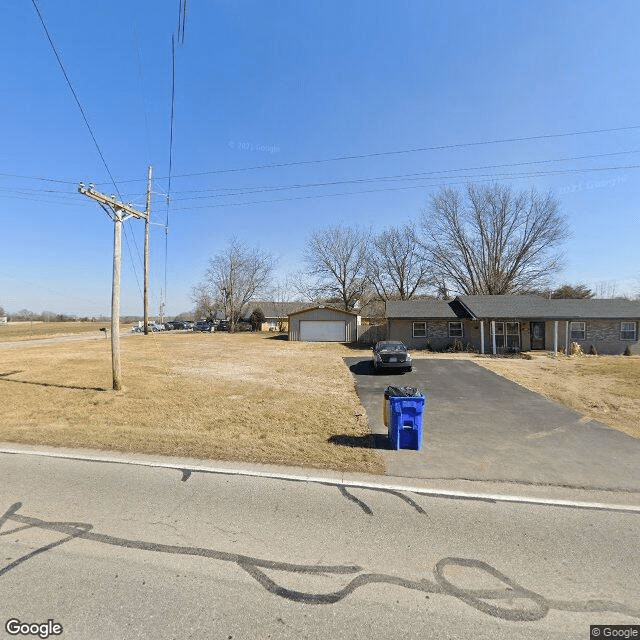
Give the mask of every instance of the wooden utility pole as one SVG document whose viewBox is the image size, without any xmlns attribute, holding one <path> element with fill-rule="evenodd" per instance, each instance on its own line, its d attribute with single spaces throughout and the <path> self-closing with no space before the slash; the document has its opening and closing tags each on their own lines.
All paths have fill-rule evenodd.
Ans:
<svg viewBox="0 0 640 640">
<path fill-rule="evenodd" d="M 117 391 L 122 389 L 119 330 L 120 310 L 121 249 L 121 233 L 123 221 L 131 217 L 146 218 L 146 214 L 133 209 L 130 205 L 119 202 L 113 197 L 107 196 L 94 190 L 93 185 L 86 188 L 81 182 L 77 190 L 82 194 L 98 202 L 106 210 L 111 209 L 110 217 L 114 222 L 114 245 L 113 268 L 111 323 L 112 368 L 113 376 L 113 389 Z"/>
<path fill-rule="evenodd" d="M 150 220 L 151 198 L 152 168 L 153 167 L 149 166 L 148 173 L 148 180 L 146 206 L 145 229 L 144 263 L 144 316 L 143 318 L 144 334 L 148 335 L 149 331 L 148 324 L 149 320 L 148 313 L 149 264 L 149 232 Z"/>
</svg>

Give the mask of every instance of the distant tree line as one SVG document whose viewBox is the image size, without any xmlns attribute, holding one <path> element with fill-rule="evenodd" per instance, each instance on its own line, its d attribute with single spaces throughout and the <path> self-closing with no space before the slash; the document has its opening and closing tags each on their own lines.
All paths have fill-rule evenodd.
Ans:
<svg viewBox="0 0 640 640">
<path fill-rule="evenodd" d="M 22 309 L 14 313 L 5 313 L 3 308 L 0 306 L 0 316 L 7 316 L 8 320 L 12 322 L 36 321 L 43 322 L 65 322 L 88 321 L 99 321 L 103 322 L 109 320 L 105 316 L 95 317 L 72 315 L 47 311 L 43 311 L 39 313 L 33 312 L 27 309 Z"/>
</svg>

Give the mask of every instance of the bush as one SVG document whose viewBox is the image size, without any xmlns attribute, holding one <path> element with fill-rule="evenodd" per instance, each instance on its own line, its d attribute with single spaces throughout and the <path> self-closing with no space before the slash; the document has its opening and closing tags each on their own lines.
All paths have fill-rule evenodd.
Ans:
<svg viewBox="0 0 640 640">
<path fill-rule="evenodd" d="M 262 325 L 266 320 L 265 316 L 263 312 L 260 308 L 256 308 L 252 313 L 250 317 L 250 323 L 253 331 L 261 331 Z"/>
<path fill-rule="evenodd" d="M 577 356 L 584 355 L 584 353 L 579 343 L 575 342 L 572 342 L 570 346 L 570 354 L 573 356 Z"/>
<path fill-rule="evenodd" d="M 629 344 L 627 345 L 623 354 L 623 355 L 627 356 L 631 356 L 632 355 Z"/>
<path fill-rule="evenodd" d="M 598 354 L 597 350 L 594 345 L 590 345 L 589 352 L 590 356 L 591 355 L 597 356 Z"/>
</svg>

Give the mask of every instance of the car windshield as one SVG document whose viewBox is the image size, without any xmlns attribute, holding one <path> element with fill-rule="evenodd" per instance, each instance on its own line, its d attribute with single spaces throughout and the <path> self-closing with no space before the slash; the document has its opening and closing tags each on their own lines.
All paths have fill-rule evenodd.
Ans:
<svg viewBox="0 0 640 640">
<path fill-rule="evenodd" d="M 380 350 L 391 350 L 406 351 L 407 347 L 401 342 L 383 342 L 378 344 L 377 349 Z"/>
</svg>

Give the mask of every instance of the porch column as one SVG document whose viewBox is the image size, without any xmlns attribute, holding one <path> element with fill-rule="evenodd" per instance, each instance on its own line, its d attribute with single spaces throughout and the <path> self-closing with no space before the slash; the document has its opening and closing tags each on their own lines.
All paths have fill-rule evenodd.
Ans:
<svg viewBox="0 0 640 640">
<path fill-rule="evenodd" d="M 492 343 L 493 355 L 496 355 L 497 351 L 496 346 L 495 323 L 495 320 L 491 320 L 491 325 Z"/>
<path fill-rule="evenodd" d="M 481 347 L 481 354 L 485 354 L 485 345 L 484 326 L 484 322 L 482 319 L 480 322 L 480 327 Z"/>
<path fill-rule="evenodd" d="M 569 340 L 569 321 L 566 321 L 565 336 L 565 355 L 569 355 L 569 347 L 570 349 Z"/>
<path fill-rule="evenodd" d="M 558 351 L 558 320 L 554 321 L 554 354 L 557 358 Z"/>
</svg>

